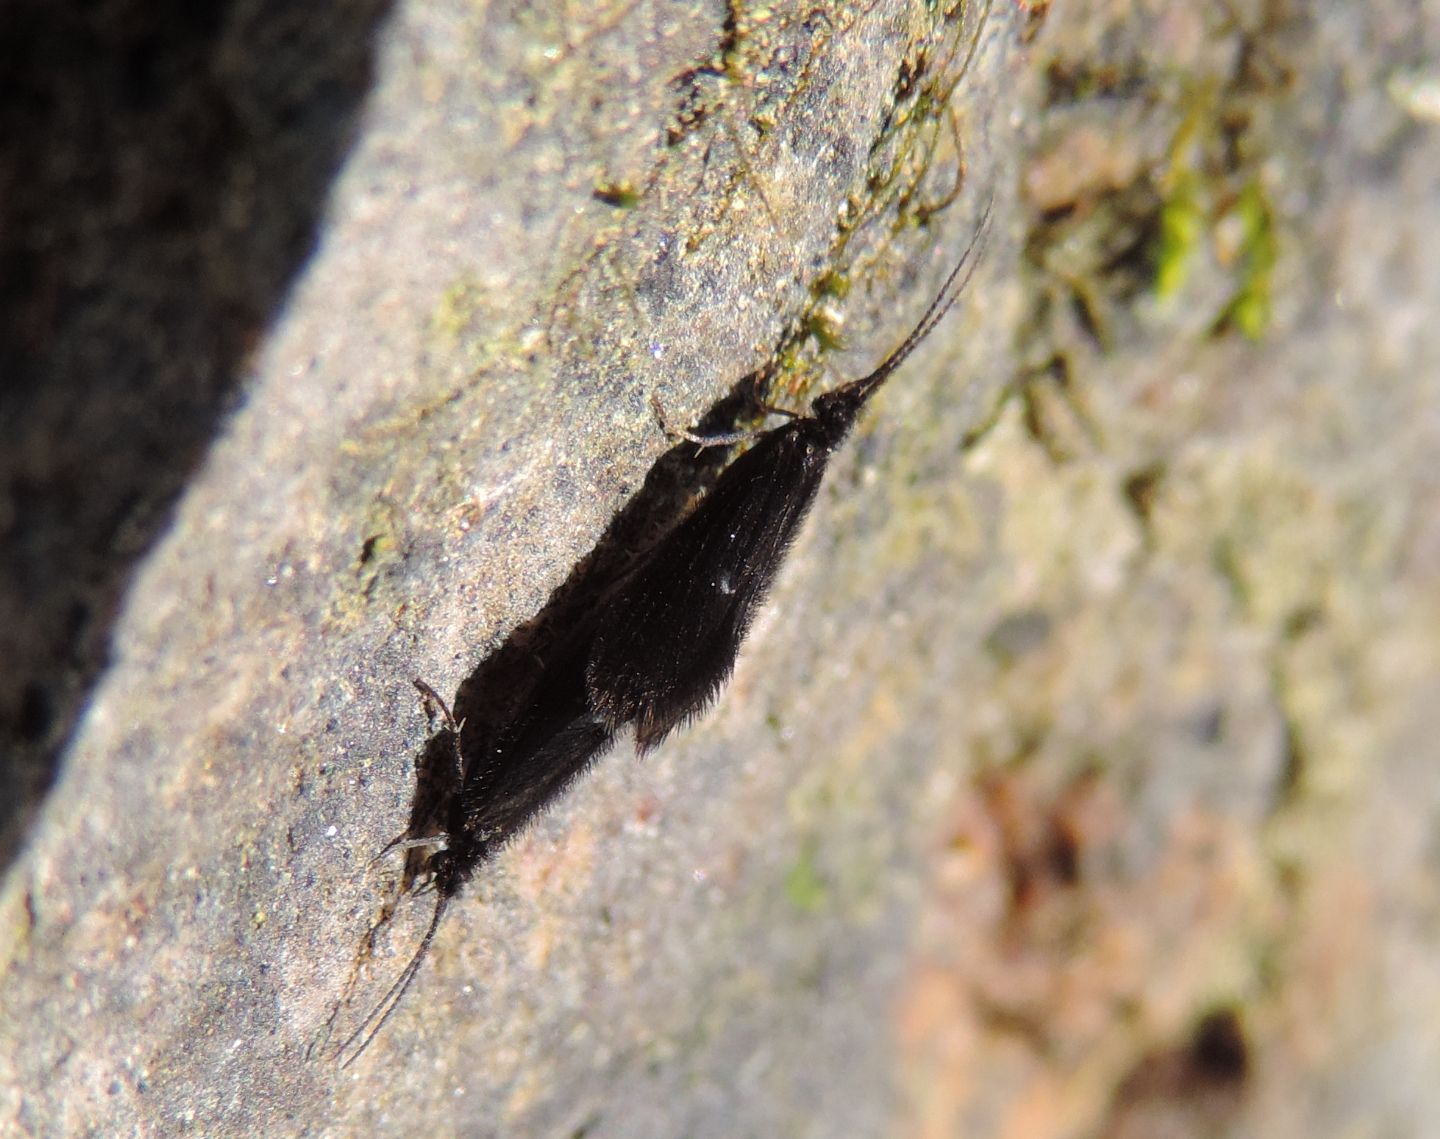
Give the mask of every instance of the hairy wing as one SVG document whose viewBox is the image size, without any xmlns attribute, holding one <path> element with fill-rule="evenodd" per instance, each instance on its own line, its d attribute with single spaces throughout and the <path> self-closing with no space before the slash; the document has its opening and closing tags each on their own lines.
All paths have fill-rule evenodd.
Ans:
<svg viewBox="0 0 1440 1139">
<path fill-rule="evenodd" d="M 641 751 L 657 745 L 672 729 L 702 711 L 728 679 L 755 610 L 763 600 L 815 496 L 830 455 L 813 437 L 809 421 L 797 420 L 771 432 L 729 466 L 692 513 L 660 541 L 602 604 L 587 673 L 592 708 L 615 730 L 634 721 Z"/>
<path fill-rule="evenodd" d="M 478 864 L 524 828 L 609 747 L 615 733 L 590 706 L 585 673 L 593 631 L 593 623 L 586 618 L 575 625 L 564 640 L 547 656 L 539 679 L 508 721 L 496 727 L 467 757 L 468 765 L 463 788 L 450 821 L 451 847 L 458 872 L 466 878 Z"/>
</svg>

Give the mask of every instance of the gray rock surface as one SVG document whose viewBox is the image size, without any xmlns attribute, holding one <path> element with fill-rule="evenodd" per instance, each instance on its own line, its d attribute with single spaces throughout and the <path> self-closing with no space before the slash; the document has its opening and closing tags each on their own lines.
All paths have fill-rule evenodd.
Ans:
<svg viewBox="0 0 1440 1139">
<path fill-rule="evenodd" d="M 382 31 L 375 88 L 312 258 L 252 360 L 246 395 L 127 592 L 105 670 L 3 894 L 0 1119 L 22 1135 L 1424 1135 L 1437 1103 L 1440 897 L 1440 485 L 1436 482 L 1440 195 L 1435 15 L 1415 5 L 1001 5 L 952 11 L 894 0 L 865 11 L 628 3 L 543 18 L 526 8 L 399 7 Z M 990 186 L 996 199 L 987 257 L 958 310 L 873 405 L 841 458 L 717 709 L 641 763 L 623 745 L 455 904 L 413 991 L 366 1054 L 341 1071 L 331 1052 L 404 966 L 429 907 L 404 898 L 367 948 L 366 933 L 398 892 L 399 866 L 366 863 L 405 823 L 427 725 L 409 681 L 420 675 L 447 695 L 563 582 L 666 447 L 647 398 L 688 423 L 783 347 L 777 396 L 795 400 L 875 362 L 914 321 L 973 229 Z M 846 352 L 794 332 L 843 325 Z"/>
</svg>

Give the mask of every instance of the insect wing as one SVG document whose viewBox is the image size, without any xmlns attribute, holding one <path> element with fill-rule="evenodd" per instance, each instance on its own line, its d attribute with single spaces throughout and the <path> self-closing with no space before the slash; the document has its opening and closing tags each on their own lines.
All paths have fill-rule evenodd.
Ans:
<svg viewBox="0 0 1440 1139">
<path fill-rule="evenodd" d="M 614 729 L 634 721 L 641 752 L 655 746 L 670 730 L 702 711 L 728 679 L 756 607 L 761 603 L 814 498 L 830 453 L 813 436 L 813 423 L 797 420 L 771 432 L 729 466 L 693 512 L 657 544 L 603 606 L 587 674 L 592 706 Z"/>
<path fill-rule="evenodd" d="M 610 746 L 614 732 L 589 706 L 585 672 L 594 626 L 587 619 L 546 659 L 544 673 L 513 717 L 483 740 L 472 756 L 457 804 L 458 815 L 450 820 L 450 834 L 466 836 L 459 846 L 452 845 L 465 877 L 486 856 L 521 830 Z"/>
</svg>

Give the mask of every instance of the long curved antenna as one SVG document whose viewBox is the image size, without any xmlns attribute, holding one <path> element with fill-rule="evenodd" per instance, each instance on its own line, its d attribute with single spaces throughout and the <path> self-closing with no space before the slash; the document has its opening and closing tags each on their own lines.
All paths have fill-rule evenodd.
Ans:
<svg viewBox="0 0 1440 1139">
<path fill-rule="evenodd" d="M 916 348 L 936 327 L 966 288 L 978 264 L 988 237 L 994 195 L 993 188 L 987 196 L 976 231 L 958 261 L 945 280 L 936 296 L 911 332 L 871 373 L 819 398 L 857 409 L 899 368 Z"/>
<path fill-rule="evenodd" d="M 342 1070 L 349 1067 L 367 1049 L 403 999 L 427 955 L 449 902 L 449 895 L 439 894 L 432 919 L 415 953 L 395 981 L 351 1035 L 336 1049 L 334 1056 L 338 1060 L 360 1039 L 359 1044 L 340 1065 Z"/>
</svg>

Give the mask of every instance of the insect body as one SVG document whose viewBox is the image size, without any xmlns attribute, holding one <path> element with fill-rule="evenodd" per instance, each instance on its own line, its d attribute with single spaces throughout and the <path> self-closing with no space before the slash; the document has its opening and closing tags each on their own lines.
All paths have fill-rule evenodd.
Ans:
<svg viewBox="0 0 1440 1139">
<path fill-rule="evenodd" d="M 760 435 L 752 447 L 728 465 L 698 505 L 589 606 L 547 653 L 538 681 L 502 725 L 461 749 L 459 726 L 445 713 L 455 737 L 460 781 L 445 810 L 447 834 L 404 844 L 445 843 L 427 864 L 438 899 L 427 932 L 403 973 L 341 1049 L 345 1050 L 374 1024 L 347 1062 L 363 1051 L 400 1001 L 428 951 L 448 903 L 496 850 L 518 833 L 610 747 L 619 732 L 633 725 L 639 753 L 656 747 L 669 733 L 704 710 L 728 680 L 744 637 L 815 497 L 831 457 L 846 438 L 864 405 L 943 318 L 974 272 L 971 257 L 988 232 L 988 203 L 975 236 L 915 329 L 872 373 L 814 399 L 810 411 Z"/>
</svg>

